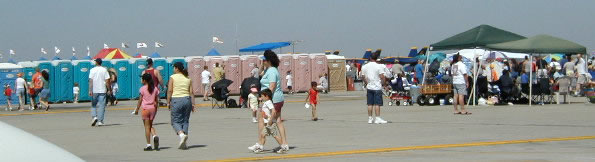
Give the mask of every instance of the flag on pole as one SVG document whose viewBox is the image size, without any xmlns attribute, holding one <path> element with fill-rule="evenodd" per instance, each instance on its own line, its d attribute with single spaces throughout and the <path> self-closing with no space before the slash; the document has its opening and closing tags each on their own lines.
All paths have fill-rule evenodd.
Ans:
<svg viewBox="0 0 595 162">
<path fill-rule="evenodd" d="M 9 51 L 10 55 L 15 55 L 15 51 L 11 49 Z"/>
<path fill-rule="evenodd" d="M 61 52 L 61 51 L 56 45 L 54 49 L 55 49 L 55 54 L 57 54 Z"/>
<path fill-rule="evenodd" d="M 72 48 L 73 55 L 74 57 L 76 52 L 75 47 L 72 47 Z"/>
<path fill-rule="evenodd" d="M 155 47 L 157 48 L 164 47 L 164 45 L 160 44 L 162 43 L 156 42 L 155 43 Z"/>
<path fill-rule="evenodd" d="M 106 49 L 110 47 L 108 45 L 104 43 L 104 49 Z"/>
<path fill-rule="evenodd" d="M 221 44 L 224 42 L 217 37 L 213 37 L 212 39 L 213 43 L 217 43 Z"/>
<path fill-rule="evenodd" d="M 137 48 L 147 48 L 148 47 L 146 43 L 137 43 Z"/>
<path fill-rule="evenodd" d="M 41 52 L 42 54 L 46 54 L 47 56 L 47 53 L 44 48 L 41 48 Z"/>
<path fill-rule="evenodd" d="M 87 46 L 87 56 L 90 56 L 90 48 L 91 47 Z"/>
<path fill-rule="evenodd" d="M 124 48 L 130 48 L 128 47 L 130 46 L 125 43 L 121 43 L 121 47 Z"/>
</svg>

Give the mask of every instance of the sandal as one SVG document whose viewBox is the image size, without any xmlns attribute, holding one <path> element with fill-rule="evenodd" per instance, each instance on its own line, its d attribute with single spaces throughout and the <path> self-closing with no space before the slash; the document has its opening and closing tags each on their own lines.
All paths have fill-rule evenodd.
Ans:
<svg viewBox="0 0 595 162">
<path fill-rule="evenodd" d="M 469 112 L 465 112 L 460 114 L 464 115 L 471 115 L 473 113 Z"/>
</svg>

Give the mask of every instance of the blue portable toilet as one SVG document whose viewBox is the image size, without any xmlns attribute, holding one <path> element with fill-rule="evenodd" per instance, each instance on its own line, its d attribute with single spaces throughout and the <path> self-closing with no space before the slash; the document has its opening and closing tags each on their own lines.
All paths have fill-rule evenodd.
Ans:
<svg viewBox="0 0 595 162">
<path fill-rule="evenodd" d="M 15 81 L 17 77 L 17 73 L 22 72 L 22 67 L 18 65 L 10 63 L 0 63 L 0 89 L 2 93 L 2 95 L 0 95 L 0 105 L 6 105 L 7 103 L 6 97 L 3 92 L 4 92 L 4 85 L 10 85 L 11 89 L 13 90 L 13 94 L 11 97 L 11 104 L 17 104 L 19 103 L 18 98 L 16 94 L 16 90 Z"/>
<path fill-rule="evenodd" d="M 102 60 L 102 66 L 109 70 L 109 69 L 114 67 L 114 66 L 110 60 Z M 94 60 L 93 61 L 94 63 Z"/>
<path fill-rule="evenodd" d="M 20 66 L 23 68 L 24 75 L 24 79 L 28 82 L 31 82 L 32 80 L 32 75 L 36 73 L 35 72 L 36 64 L 30 61 L 23 61 L 25 62 L 20 62 L 16 64 Z"/>
<path fill-rule="evenodd" d="M 50 84 L 54 86 L 54 87 L 51 91 L 50 101 L 55 102 L 62 102 L 73 101 L 74 97 L 72 91 L 74 83 L 73 70 L 73 66 L 70 60 L 53 60 L 52 63 L 54 70 L 53 77 L 50 77 Z"/>
<path fill-rule="evenodd" d="M 94 61 L 86 60 L 72 60 L 73 70 L 74 68 L 73 73 L 74 79 L 73 84 L 78 82 L 79 86 L 79 101 L 91 101 L 92 97 L 88 95 L 89 89 L 89 75 L 90 71 L 95 65 L 94 66 Z"/>
<path fill-rule="evenodd" d="M 164 88 L 167 87 L 167 86 L 170 74 L 168 76 L 169 66 L 166 59 L 160 58 L 153 58 L 153 65 L 155 69 L 159 70 L 160 74 L 162 78 L 163 84 L 165 87 L 162 87 L 160 90 L 160 98 L 166 97 L 166 89 Z"/>
<path fill-rule="evenodd" d="M 146 68 L 146 59 L 142 58 L 131 58 L 133 59 L 129 59 L 130 67 L 131 65 L 132 75 L 131 83 L 132 87 L 132 98 L 138 98 L 139 96 L 139 90 L 141 86 L 142 88 L 142 82 L 141 75 Z"/>
<path fill-rule="evenodd" d="M 168 71 L 168 75 L 166 76 L 170 76 L 173 75 L 174 71 L 174 69 L 173 64 L 177 62 L 182 62 L 185 68 L 187 67 L 187 65 L 186 61 L 184 57 L 169 57 L 165 59 L 167 60 L 169 67 L 168 65 L 169 70 Z"/>
<path fill-rule="evenodd" d="M 110 61 L 117 73 L 117 76 L 118 90 L 116 94 L 116 98 L 121 99 L 131 99 L 132 97 L 132 87 L 131 89 L 132 83 L 132 71 L 130 67 L 129 60 L 127 59 L 116 59 Z"/>
</svg>

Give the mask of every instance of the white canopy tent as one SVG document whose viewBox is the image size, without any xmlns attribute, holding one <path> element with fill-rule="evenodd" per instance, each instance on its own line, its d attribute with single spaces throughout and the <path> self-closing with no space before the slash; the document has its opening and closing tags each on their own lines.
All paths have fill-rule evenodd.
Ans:
<svg viewBox="0 0 595 162">
<path fill-rule="evenodd" d="M 477 57 L 484 59 L 490 56 L 488 55 L 493 52 L 494 53 L 506 56 L 507 58 L 514 59 L 524 59 L 525 56 L 528 56 L 528 54 L 520 53 L 516 53 L 497 51 L 492 51 L 481 49 L 464 49 L 457 52 L 464 57 L 469 58 L 467 59 L 474 60 L 476 56 Z M 457 53 L 452 53 L 450 54 L 446 55 L 449 56 L 456 54 Z"/>
</svg>

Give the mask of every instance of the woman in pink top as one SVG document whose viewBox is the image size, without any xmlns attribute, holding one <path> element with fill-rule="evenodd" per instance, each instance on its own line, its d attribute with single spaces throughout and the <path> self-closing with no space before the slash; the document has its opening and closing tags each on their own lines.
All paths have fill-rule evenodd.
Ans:
<svg viewBox="0 0 595 162">
<path fill-rule="evenodd" d="M 142 81 L 143 85 L 140 89 L 140 97 L 136 108 L 134 112 L 135 115 L 138 115 L 139 108 L 143 107 L 142 108 L 142 119 L 144 124 L 146 140 L 147 144 L 144 150 L 147 151 L 155 150 L 159 151 L 159 138 L 156 133 L 156 131 L 152 125 L 154 119 L 157 111 L 158 105 L 157 103 L 159 95 L 159 89 L 155 86 L 150 74 L 146 73 L 142 75 Z M 151 135 L 152 134 L 153 141 L 155 146 L 152 149 L 150 141 Z"/>
</svg>

